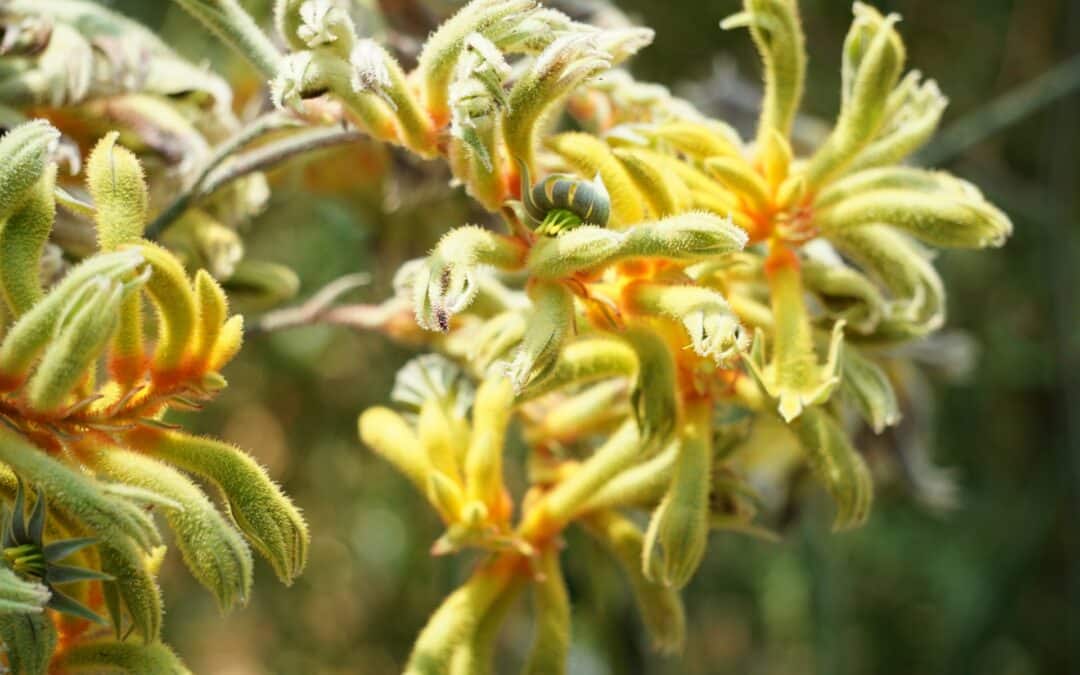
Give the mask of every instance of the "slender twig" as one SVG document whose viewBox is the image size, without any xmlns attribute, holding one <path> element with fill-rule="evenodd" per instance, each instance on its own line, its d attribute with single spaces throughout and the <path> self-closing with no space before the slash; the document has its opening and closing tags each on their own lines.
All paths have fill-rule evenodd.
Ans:
<svg viewBox="0 0 1080 675">
<path fill-rule="evenodd" d="M 251 173 L 267 168 L 287 159 L 306 152 L 358 140 L 363 135 L 353 129 L 339 126 L 308 129 L 278 141 L 269 143 L 243 154 L 235 154 L 239 149 L 267 133 L 299 124 L 286 115 L 273 113 L 262 117 L 220 145 L 194 182 L 159 214 L 146 230 L 146 237 L 153 240 L 158 238 L 190 208 L 228 184 Z"/>
<path fill-rule="evenodd" d="M 362 133 L 351 128 L 333 127 L 324 127 L 307 130 L 236 156 L 227 164 L 220 167 L 208 175 L 201 190 L 203 196 L 211 194 L 233 181 L 251 173 L 269 168 L 283 161 L 304 153 L 356 141 L 364 137 Z"/>
<path fill-rule="evenodd" d="M 985 139 L 995 135 L 1011 125 L 1043 108 L 1080 87 L 1080 53 L 1038 77 L 1019 86 L 955 122 L 944 130 L 933 143 L 920 152 L 918 159 L 920 164 L 935 165 L 951 160 Z"/>
<path fill-rule="evenodd" d="M 288 115 L 276 111 L 258 117 L 235 134 L 217 146 L 196 178 L 191 182 L 190 186 L 159 214 L 146 230 L 146 236 L 151 239 L 157 238 L 169 225 L 180 217 L 203 193 L 201 188 L 211 172 L 241 148 L 266 134 L 277 130 L 302 125 L 300 121 Z"/>
<path fill-rule="evenodd" d="M 253 19 L 240 5 L 236 0 L 175 0 L 177 4 L 202 23 L 221 40 L 240 55 L 268 79 L 276 76 L 283 57 L 281 53 L 265 33 L 258 27 Z"/>
<path fill-rule="evenodd" d="M 381 323 L 377 318 L 385 315 L 385 309 L 375 305 L 349 305 L 335 306 L 334 303 L 345 294 L 370 282 L 370 275 L 363 273 L 355 273 L 338 278 L 325 286 L 308 299 L 299 305 L 269 312 L 248 327 L 248 334 L 273 332 L 291 328 L 324 323 L 370 328 Z"/>
</svg>

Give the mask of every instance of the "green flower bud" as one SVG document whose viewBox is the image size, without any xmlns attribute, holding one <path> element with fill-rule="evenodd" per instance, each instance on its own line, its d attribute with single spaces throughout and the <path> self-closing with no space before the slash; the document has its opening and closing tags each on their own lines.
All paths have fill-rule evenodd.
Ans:
<svg viewBox="0 0 1080 675">
<path fill-rule="evenodd" d="M 924 335 L 938 329 L 945 321 L 945 295 L 943 282 L 931 264 L 928 253 L 905 235 L 884 225 L 869 225 L 831 237 L 831 241 L 848 257 L 856 262 L 889 291 L 891 297 L 885 314 L 874 333 L 884 339 L 904 339 Z"/>
<path fill-rule="evenodd" d="M 733 157 L 742 157 L 742 142 L 736 130 L 724 122 L 711 120 L 693 121 L 672 121 L 661 124 L 644 126 L 636 131 L 647 138 L 670 146 L 679 152 L 697 160 L 726 156 Z"/>
<path fill-rule="evenodd" d="M 146 284 L 146 291 L 156 310 L 159 325 L 157 345 L 153 360 L 156 367 L 165 371 L 181 367 L 190 358 L 197 343 L 198 319 L 196 298 L 183 267 L 173 255 L 158 245 L 147 242 L 138 245 L 137 249 L 146 260 L 151 270 L 151 275 Z"/>
<path fill-rule="evenodd" d="M 870 334 L 877 328 L 882 316 L 887 310 L 887 301 L 873 282 L 855 269 L 848 267 L 838 260 L 821 260 L 810 259 L 802 261 L 803 280 L 808 291 L 816 295 L 831 318 L 844 321 L 847 327 L 862 334 Z"/>
<path fill-rule="evenodd" d="M 434 129 L 430 118 L 421 108 L 412 93 L 400 64 L 380 45 L 372 40 L 366 39 L 358 42 L 349 55 L 349 63 L 352 70 L 351 86 L 354 93 L 375 95 L 385 101 L 394 112 L 401 131 L 401 140 L 406 147 L 423 157 L 434 157 L 436 153 Z"/>
<path fill-rule="evenodd" d="M 21 675 L 47 675 L 51 658 L 58 642 L 58 634 L 50 616 L 43 613 L 34 614 L 0 614 L 0 640 L 4 644 L 8 665 L 11 672 Z"/>
<path fill-rule="evenodd" d="M 618 254 L 618 259 L 635 258 L 656 258 L 684 262 L 691 262 L 725 255 L 742 249 L 748 241 L 747 233 L 733 224 L 730 219 L 724 219 L 712 214 L 703 212 L 691 212 L 640 225 L 627 231 L 625 241 Z"/>
<path fill-rule="evenodd" d="M 898 15 L 882 16 L 878 11 L 857 1 L 854 6 L 855 19 L 845 41 L 842 71 L 843 83 L 843 96 L 841 110 L 833 131 L 807 164 L 806 179 L 809 191 L 813 192 L 847 167 L 855 158 L 877 135 L 884 123 L 888 100 L 900 77 L 906 56 L 904 46 L 894 26 L 900 20 Z"/>
<path fill-rule="evenodd" d="M 0 460 L 18 475 L 41 488 L 48 495 L 52 505 L 70 516 L 74 521 L 87 527 L 103 541 L 133 541 L 145 551 L 161 543 L 160 536 L 148 515 L 138 506 L 126 500 L 108 495 L 101 486 L 80 472 L 72 469 L 5 428 L 0 428 Z"/>
<path fill-rule="evenodd" d="M 464 473 L 468 499 L 484 504 L 489 514 L 497 514 L 503 511 L 503 486 L 502 455 L 506 432 L 513 406 L 513 387 L 508 378 L 499 376 L 485 380 L 478 389 L 473 407 L 472 430 L 465 459 Z"/>
<path fill-rule="evenodd" d="M 567 277 L 577 272 L 591 269 L 610 263 L 617 255 L 625 244 L 626 238 L 625 233 L 590 225 L 581 225 L 556 237 L 544 238 L 535 243 L 528 253 L 527 268 L 532 275 L 542 279 L 558 279 Z"/>
<path fill-rule="evenodd" d="M 218 487 L 229 504 L 229 511 L 234 521 L 250 542 L 272 565 L 282 582 L 290 584 L 306 564 L 309 539 L 307 526 L 298 510 L 255 460 L 232 446 L 216 440 L 192 436 L 177 432 L 148 432 L 147 443 L 134 443 L 142 451 L 210 481 Z"/>
<path fill-rule="evenodd" d="M 530 69 L 518 80 L 510 91 L 504 129 L 508 154 L 533 168 L 537 130 L 551 107 L 584 81 L 611 67 L 609 56 L 599 50 L 589 35 L 571 33 L 559 37 L 537 56 Z"/>
<path fill-rule="evenodd" d="M 607 54 L 612 65 L 617 66 L 636 54 L 642 49 L 650 45 L 655 37 L 655 31 L 647 27 L 629 26 L 625 27 L 609 27 L 588 32 L 592 34 L 600 51 Z"/>
<path fill-rule="evenodd" d="M 805 452 L 811 469 L 832 496 L 838 508 L 833 526 L 834 530 L 843 530 L 861 525 L 867 519 L 873 496 L 873 485 L 870 473 L 861 456 L 851 445 L 847 436 L 836 421 L 821 408 L 807 408 L 792 427 L 799 439 Z"/>
<path fill-rule="evenodd" d="M 627 403 L 628 386 L 624 380 L 614 379 L 590 387 L 559 402 L 544 410 L 543 415 L 528 427 L 528 440 L 533 444 L 548 441 L 568 441 L 580 436 L 611 428 L 630 413 Z"/>
<path fill-rule="evenodd" d="M 489 40 L 478 33 L 472 33 L 466 38 L 463 54 L 458 64 L 457 73 L 449 91 L 451 114 L 450 136 L 466 145 L 470 159 L 470 167 L 463 176 L 471 192 L 493 210 L 498 208 L 504 196 L 504 187 L 498 165 L 501 151 L 497 112 L 506 108 L 507 102 L 503 85 L 510 75 L 510 68 L 501 52 Z"/>
<path fill-rule="evenodd" d="M 478 332 L 472 339 L 467 357 L 479 371 L 486 372 L 493 364 L 507 356 L 512 348 L 521 342 L 526 330 L 527 318 L 521 311 L 508 311 L 484 322 Z"/>
<path fill-rule="evenodd" d="M 744 0 L 744 11 L 725 20 L 720 26 L 726 30 L 738 27 L 748 27 L 762 59 L 764 68 L 765 88 L 758 138 L 760 144 L 766 134 L 774 130 L 784 136 L 788 136 L 801 101 L 805 77 L 806 59 L 803 33 L 795 0 Z"/>
<path fill-rule="evenodd" d="M 434 470 L 415 432 L 399 414 L 387 408 L 375 407 L 364 411 L 359 418 L 358 425 L 359 434 L 363 443 L 371 448 L 389 462 L 404 475 L 424 494 L 428 494 L 429 487 L 428 477 Z"/>
<path fill-rule="evenodd" d="M 417 273 L 413 281 L 415 310 L 418 325 L 427 330 L 448 331 L 450 318 L 468 307 L 478 293 L 477 266 L 490 265 L 505 269 L 512 269 L 519 266 L 524 255 L 524 248 L 520 241 L 474 226 L 466 226 L 449 231 L 439 242 L 425 265 Z"/>
<path fill-rule="evenodd" d="M 240 4 L 237 0 L 174 0 L 179 5 L 225 43 L 231 46 L 264 76 L 272 76 L 279 68 L 282 56 L 266 34 L 256 25 L 254 20 Z"/>
<path fill-rule="evenodd" d="M 554 524 L 564 525 L 585 511 L 584 505 L 596 491 L 602 489 L 611 478 L 629 467 L 647 451 L 648 447 L 634 422 L 627 420 L 572 474 L 560 482 L 546 495 L 542 506 L 531 509 L 521 529 L 524 533 L 530 533 L 539 527 L 550 527 Z"/>
<path fill-rule="evenodd" d="M 50 596 L 49 590 L 42 584 L 32 580 L 23 579 L 10 569 L 0 566 L 0 616 L 11 614 L 30 614 L 41 613 Z"/>
<path fill-rule="evenodd" d="M 912 70 L 891 95 L 886 106 L 886 118 L 877 138 L 864 149 L 846 169 L 851 172 L 900 162 L 923 146 L 934 135 L 948 102 L 932 79 L 919 84 L 921 73 Z"/>
<path fill-rule="evenodd" d="M 43 297 L 41 277 L 42 258 L 56 214 L 56 206 L 53 194 L 55 187 L 56 165 L 48 165 L 37 183 L 27 190 L 22 201 L 5 221 L 0 223 L 0 289 L 13 315 L 17 317 L 26 312 Z M 0 152 L 3 144 L 0 140 Z"/>
<path fill-rule="evenodd" d="M 675 362 L 666 342 L 655 331 L 643 326 L 628 329 L 622 336 L 633 347 L 639 365 L 637 376 L 630 397 L 635 419 L 641 432 L 643 443 L 649 447 L 666 442 L 674 431 L 678 420 L 678 407 L 676 399 L 677 377 Z"/>
<path fill-rule="evenodd" d="M 96 207 L 95 219 L 100 250 L 112 251 L 125 244 L 136 243 L 141 240 L 147 220 L 148 192 L 141 165 L 133 153 L 117 144 L 118 132 L 110 132 L 97 143 L 87 162 L 86 172 L 88 188 Z"/>
<path fill-rule="evenodd" d="M 707 404 L 695 403 L 687 409 L 687 419 L 681 430 L 681 441 L 673 477 L 667 493 L 653 514 L 644 541 L 642 568 L 647 578 L 677 589 L 686 585 L 701 562 L 706 548 L 709 526 L 709 495 L 711 480 L 712 448 L 711 409 Z"/>
<path fill-rule="evenodd" d="M 23 382 L 35 360 L 55 335 L 57 323 L 70 308 L 72 299 L 84 291 L 94 278 L 101 278 L 116 281 L 128 278 L 145 262 L 143 256 L 136 250 L 118 252 L 92 256 L 70 270 L 60 282 L 40 301 L 24 314 L 8 332 L 0 346 L 0 390 L 12 390 Z"/>
<path fill-rule="evenodd" d="M 951 194 L 943 192 L 930 194 L 904 189 L 885 189 L 865 191 L 839 202 L 819 213 L 815 222 L 825 235 L 873 224 L 887 224 L 903 230 L 925 242 L 944 247 L 979 248 L 1001 246 L 1012 232 L 1012 224 L 1008 216 L 977 195 L 958 189 Z"/>
<path fill-rule="evenodd" d="M 628 468 L 613 476 L 602 486 L 592 493 L 581 508 L 582 512 L 593 512 L 629 506 L 652 509 L 656 507 L 669 488 L 679 454 L 680 448 L 679 440 L 677 438 L 661 451 L 646 461 Z"/>
<path fill-rule="evenodd" d="M 295 297 L 299 289 L 300 283 L 299 278 L 293 270 L 283 265 L 249 258 L 244 258 L 237 263 L 234 271 L 222 284 L 229 293 L 229 297 L 246 307 L 268 307 L 276 305 Z"/>
<path fill-rule="evenodd" d="M 27 193 L 44 175 L 52 154 L 59 143 L 60 133 L 48 123 L 42 120 L 36 120 L 19 125 L 5 134 L 0 139 L 0 222 L 6 220 L 22 203 Z"/>
<path fill-rule="evenodd" d="M 534 626 L 535 636 L 524 667 L 522 671 L 523 675 L 565 675 L 570 647 L 571 627 L 571 612 L 568 594 L 559 561 L 557 550 L 549 550 L 541 557 L 539 567 L 540 578 L 534 585 Z"/>
<path fill-rule="evenodd" d="M 271 99 L 275 107 L 279 109 L 289 108 L 297 112 L 303 113 L 303 100 L 319 95 L 327 86 L 320 64 L 311 52 L 302 51 L 288 55 L 282 60 L 281 67 L 271 82 Z"/>
<path fill-rule="evenodd" d="M 704 287 L 667 285 L 640 282 L 628 286 L 624 293 L 633 307 L 638 311 L 675 320 L 682 324 L 690 339 L 690 345 L 699 356 L 713 359 L 717 365 L 725 364 L 747 346 L 738 320 L 721 294 Z"/>
<path fill-rule="evenodd" d="M 689 210 L 693 204 L 691 191 L 679 176 L 668 173 L 649 161 L 648 157 L 629 149 L 615 149 L 614 154 L 626 169 L 637 190 L 646 200 L 652 213 L 659 218 L 673 215 Z"/>
<path fill-rule="evenodd" d="M 516 601 L 523 583 L 515 579 L 510 582 L 507 587 L 495 600 L 478 623 L 470 639 L 457 646 L 453 653 L 448 675 L 493 675 L 493 664 L 498 636 L 506 618 Z"/>
<path fill-rule="evenodd" d="M 230 610 L 236 601 L 244 603 L 251 588 L 252 576 L 252 562 L 250 550 L 239 534 L 222 516 L 203 492 L 190 480 L 174 469 L 138 453 L 109 448 L 95 458 L 96 467 L 109 477 L 126 485 L 140 487 L 172 500 L 173 504 L 162 509 L 173 532 L 186 564 L 193 574 L 216 598 L 222 611 Z"/>
<path fill-rule="evenodd" d="M 159 638 L 163 610 L 160 590 L 149 568 L 149 557 L 125 539 L 112 539 L 104 536 L 98 546 L 102 570 L 116 580 L 103 582 L 107 607 L 113 622 L 117 639 L 125 633 L 123 616 L 125 611 L 134 629 L 145 642 L 156 642 Z M 163 554 L 163 548 L 158 553 Z"/>
<path fill-rule="evenodd" d="M 474 32 L 486 37 L 490 37 L 519 23 L 528 16 L 535 6 L 533 0 L 473 0 L 442 24 L 426 41 L 419 57 L 417 70 L 421 75 L 425 107 L 436 121 L 449 119 L 448 87 L 458 60 L 465 47 L 467 37 Z"/>
<path fill-rule="evenodd" d="M 85 377 L 102 353 L 116 325 L 120 308 L 125 298 L 140 287 L 145 279 L 126 284 L 111 281 L 103 276 L 91 281 L 80 295 L 72 299 L 66 312 L 57 323 L 56 336 L 46 349 L 39 365 L 28 385 L 27 400 L 32 409 L 45 413 L 54 413 L 63 408 L 77 385 Z"/>
<path fill-rule="evenodd" d="M 299 5 L 299 24 L 295 29 L 295 38 L 299 39 L 307 49 L 323 48 L 331 51 L 341 58 L 347 58 L 356 40 L 355 28 L 348 14 L 332 0 L 306 0 Z"/>
<path fill-rule="evenodd" d="M 92 672 L 153 673 L 157 675 L 191 675 L 191 671 L 186 668 L 180 660 L 168 647 L 161 643 L 143 644 L 129 642 L 92 642 L 68 647 L 56 660 L 56 667 L 73 672 Z"/>
<path fill-rule="evenodd" d="M 660 651 L 673 654 L 681 651 L 685 639 L 686 623 L 684 607 L 678 592 L 674 589 L 651 581 L 642 571 L 644 535 L 632 521 L 611 511 L 600 511 L 582 521 L 588 533 L 604 545 L 626 575 L 638 607 L 654 646 Z"/>
<path fill-rule="evenodd" d="M 403 675 L 436 675 L 449 672 L 450 663 L 456 648 L 472 640 L 483 619 L 506 591 L 511 582 L 512 571 L 502 569 L 495 564 L 479 568 L 466 583 L 447 598 L 431 617 L 416 641 Z"/>
<path fill-rule="evenodd" d="M 508 368 L 508 373 L 515 391 L 519 392 L 532 381 L 543 376 L 551 367 L 566 337 L 573 330 L 574 310 L 573 297 L 564 285 L 548 282 L 538 282 L 529 290 L 533 301 L 533 309 L 528 316 L 523 340 Z"/>
<path fill-rule="evenodd" d="M 190 269 L 206 269 L 215 279 L 228 279 L 234 274 L 237 266 L 244 256 L 244 245 L 239 233 L 201 210 L 194 209 L 189 211 L 164 233 L 160 240 Z"/>
<path fill-rule="evenodd" d="M 749 208 L 758 213 L 768 213 L 772 205 L 771 189 L 767 181 L 743 159 L 734 157 L 716 157 L 705 160 L 705 167 L 723 186 L 740 195 Z"/>
<path fill-rule="evenodd" d="M 558 389 L 572 385 L 579 385 L 616 376 L 629 376 L 637 372 L 638 365 L 634 350 L 622 341 L 608 338 L 595 338 L 575 341 L 565 346 L 560 352 L 549 374 L 541 380 L 536 381 L 519 394 L 519 400 L 528 400 Z"/>
<path fill-rule="evenodd" d="M 308 43 L 299 37 L 299 29 L 306 21 L 301 15 L 301 7 L 310 3 L 310 0 L 275 0 L 273 14 L 275 27 L 280 38 L 290 50 L 299 52 L 308 48 Z"/>
<path fill-rule="evenodd" d="M 879 366 L 849 345 L 844 351 L 841 361 L 841 392 L 852 402 L 865 420 L 878 435 L 887 427 L 898 423 L 901 416 L 897 398 L 889 378 Z"/>
</svg>

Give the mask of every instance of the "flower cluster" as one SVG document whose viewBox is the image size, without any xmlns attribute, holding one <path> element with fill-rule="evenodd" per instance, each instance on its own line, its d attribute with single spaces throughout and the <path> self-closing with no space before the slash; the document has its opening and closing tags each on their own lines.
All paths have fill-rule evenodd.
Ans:
<svg viewBox="0 0 1080 675">
<path fill-rule="evenodd" d="M 677 647 L 683 621 L 677 595 L 699 566 L 713 527 L 773 536 L 768 524 L 798 466 L 806 465 L 836 501 L 835 529 L 859 526 L 870 513 L 873 491 L 870 469 L 850 440 L 854 414 L 877 433 L 898 421 L 900 412 L 887 369 L 894 346 L 928 335 L 944 322 L 945 293 L 926 247 L 974 249 L 1001 245 L 1012 231 L 1009 219 L 965 180 L 900 164 L 931 137 L 946 104 L 935 83 L 905 70 L 905 51 L 893 16 L 859 3 L 843 49 L 841 110 L 826 140 L 807 156 L 795 156 L 790 132 L 802 97 L 806 56 L 797 5 L 793 0 L 751 0 L 722 26 L 748 28 L 763 60 L 765 88 L 757 134 L 750 141 L 659 88 L 617 73 L 595 79 L 619 50 L 596 56 L 595 47 L 625 40 L 558 34 L 531 60 L 508 66 L 504 33 L 513 4 L 476 1 L 432 36 L 410 81 L 422 90 L 424 133 L 397 132 L 405 146 L 429 154 L 440 151 L 432 131 L 449 123 L 452 170 L 478 199 L 504 217 L 505 233 L 471 225 L 449 231 L 426 259 L 403 268 L 388 318 L 410 304 L 420 327 L 444 336 L 430 341 L 461 367 L 423 357 L 398 377 L 404 414 L 378 407 L 361 415 L 360 437 L 413 481 L 447 524 L 435 554 L 474 546 L 490 553 L 470 579 L 436 612 L 417 641 L 407 673 L 454 673 L 486 662 L 509 600 L 523 584 L 533 586 L 537 634 L 528 672 L 565 672 L 570 612 L 559 566 L 562 531 L 576 523 L 605 544 L 626 573 L 658 646 Z M 502 478 L 507 421 L 520 418 L 529 448 L 530 490 L 515 504 Z M 585 130 L 555 133 L 535 120 L 558 101 Z M 627 515 L 639 509 L 651 514 L 644 532 Z M 463 372 L 480 380 L 472 401 Z"/>
<path fill-rule="evenodd" d="M 196 187 L 216 158 L 215 150 L 242 129 L 234 110 L 234 91 L 224 79 L 182 59 L 162 39 L 143 26 L 94 2 L 79 0 L 14 0 L 3 3 L 0 24 L 4 45 L 0 47 L 0 126 L 7 128 L 32 118 L 47 119 L 63 134 L 62 154 L 76 168 L 81 154 L 109 131 L 118 131 L 130 149 L 137 153 L 148 175 L 150 214 L 160 214 L 179 191 Z M 188 267 L 206 269 L 229 290 L 240 289 L 261 299 L 288 299 L 298 284 L 290 271 L 245 257 L 245 246 L 236 228 L 263 210 L 268 196 L 267 182 L 261 173 L 252 173 L 190 206 L 161 240 Z M 93 245 L 74 234 L 86 231 L 80 214 L 60 213 L 57 240 L 66 251 L 89 252 Z M 59 178 L 74 197 L 83 198 L 82 186 Z"/>
<path fill-rule="evenodd" d="M 16 672 L 185 672 L 160 640 L 161 598 L 154 576 L 164 551 L 151 511 L 163 514 L 191 571 L 226 608 L 247 599 L 254 547 L 287 583 L 305 566 L 308 531 L 296 508 L 250 457 L 223 442 L 189 435 L 163 417 L 169 409 L 197 409 L 226 385 L 220 371 L 241 346 L 241 319 L 230 315 L 226 292 L 251 287 L 276 300 L 295 292 L 294 276 L 245 258 L 233 226 L 266 198 L 260 169 L 355 129 L 423 158 L 443 158 L 457 183 L 503 222 L 501 230 L 471 224 L 448 231 L 429 255 L 398 270 L 394 297 L 356 322 L 439 352 L 414 359 L 399 373 L 392 406 L 367 409 L 359 419 L 359 437 L 413 483 L 446 526 L 431 553 L 482 552 L 473 574 L 432 615 L 405 668 L 410 675 L 490 672 L 498 631 L 519 592 L 532 589 L 536 636 L 525 673 L 566 673 L 571 611 L 560 559 L 566 529 L 578 525 L 605 548 L 625 576 L 656 647 L 674 652 L 683 642 L 685 621 L 678 592 L 696 573 L 714 528 L 770 538 L 803 466 L 836 501 L 835 529 L 859 526 L 871 513 L 872 470 L 851 440 L 860 425 L 879 433 L 901 416 L 889 364 L 902 359 L 895 347 L 929 335 L 944 322 L 945 292 L 929 249 L 1000 246 L 1012 231 L 1009 219 L 963 179 L 902 164 L 934 133 L 946 103 L 935 84 L 906 69 L 896 18 L 859 3 L 842 51 L 840 113 L 818 148 L 798 155 L 790 133 L 803 96 L 806 54 L 796 0 L 749 0 L 723 27 L 748 28 L 762 58 L 764 93 L 756 135 L 749 140 L 658 86 L 637 81 L 617 66 L 651 41 L 653 32 L 618 21 L 600 29 L 528 0 L 473 0 L 431 33 L 410 72 L 385 46 L 360 36 L 347 3 L 334 0 L 276 0 L 274 16 L 284 55 L 234 0 L 176 1 L 268 78 L 274 110 L 241 129 L 230 108 L 230 87 L 184 62 L 151 33 L 90 1 L 9 0 L 0 13 L 0 109 L 14 128 L 0 140 L 0 488 L 13 507 L 4 524 L 0 576 L 0 639 Z M 137 142 L 143 162 L 106 133 L 87 158 L 85 186 L 57 185 L 58 128 L 77 141 L 105 134 L 83 122 L 104 120 Z M 51 263 L 49 239 L 69 216 L 93 225 L 94 240 L 69 269 Z M 526 492 L 509 489 L 507 451 L 518 434 L 528 447 Z M 217 485 L 227 506 L 221 513 L 187 474 Z M 273 137 L 288 127 L 324 126 Z"/>
<path fill-rule="evenodd" d="M 127 672 L 187 672 L 173 654 L 159 642 L 163 601 L 154 575 L 166 550 L 150 511 L 161 512 L 191 573 L 228 609 L 247 600 L 252 578 L 251 546 L 268 559 L 283 582 L 289 583 L 305 565 L 308 532 L 301 515 L 257 463 L 234 446 L 189 434 L 162 418 L 169 409 L 198 409 L 227 384 L 219 371 L 239 350 L 243 318 L 230 315 L 224 290 L 205 270 L 190 278 L 173 253 L 142 238 L 149 204 L 140 162 L 110 134 L 97 143 L 86 164 L 86 182 L 94 204 L 81 204 L 96 224 L 98 252 L 83 259 L 50 288 L 43 287 L 39 273 L 41 257 L 55 219 L 58 130 L 41 120 L 19 125 L 0 139 L 0 289 L 7 316 L 0 342 L 0 487 L 14 507 L 4 532 L 0 635 L 15 673 L 36 673 L 119 668 Z M 228 509 L 223 514 L 188 474 L 217 486 Z M 25 515 L 24 482 L 33 486 L 37 496 L 28 520 Z"/>
</svg>

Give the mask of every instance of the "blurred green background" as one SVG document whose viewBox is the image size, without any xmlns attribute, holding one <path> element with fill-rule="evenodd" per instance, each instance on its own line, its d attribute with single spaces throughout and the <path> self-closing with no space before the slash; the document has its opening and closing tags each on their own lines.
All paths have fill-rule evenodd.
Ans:
<svg viewBox="0 0 1080 675">
<path fill-rule="evenodd" d="M 949 329 L 974 337 L 976 362 L 966 375 L 954 372 L 966 341 L 954 339 L 931 344 L 924 356 L 946 362 L 918 398 L 930 411 L 884 441 L 923 451 L 947 471 L 956 488 L 951 509 L 931 489 L 944 475 L 926 467 L 875 461 L 883 482 L 870 524 L 852 534 L 830 535 L 828 501 L 813 495 L 778 545 L 733 535 L 714 535 L 707 562 L 685 594 L 691 632 L 681 659 L 652 655 L 619 573 L 584 538 L 571 533 L 566 558 L 574 608 L 573 675 L 771 673 L 800 674 L 974 673 L 996 675 L 1080 673 L 1080 315 L 1077 297 L 1080 248 L 1080 94 L 1068 94 L 996 132 L 994 100 L 1066 63 L 1071 64 L 1015 99 L 1023 108 L 1053 87 L 1080 81 L 1080 3 L 1075 0 L 893 0 L 876 6 L 903 14 L 910 65 L 936 79 L 951 100 L 942 135 L 925 156 L 981 186 L 1015 221 L 1016 234 L 1003 250 L 947 253 L 938 260 L 949 290 Z M 304 509 L 314 534 L 310 567 L 292 589 L 279 586 L 267 566 L 259 567 L 251 605 L 224 618 L 171 554 L 163 578 L 169 611 L 165 635 L 196 672 L 220 675 L 398 672 L 427 616 L 466 573 L 470 560 L 432 559 L 426 551 L 440 531 L 435 517 L 401 477 L 359 445 L 354 422 L 361 409 L 386 400 L 396 368 L 413 354 L 380 336 L 320 327 L 254 338 L 226 373 L 232 385 L 216 404 L 185 422 L 238 443 L 265 463 Z M 298 270 L 306 296 L 342 273 L 370 271 L 374 282 L 355 297 L 371 303 L 388 296 L 390 277 L 400 260 L 424 254 L 444 230 L 480 216 L 434 165 L 418 165 L 363 144 L 278 171 L 270 206 L 245 235 L 250 250 Z M 620 8 L 657 31 L 656 42 L 632 63 L 637 76 L 663 83 L 739 124 L 753 117 L 758 66 L 747 35 L 719 31 L 719 20 L 738 9 L 736 0 L 621 0 Z M 811 60 L 805 112 L 828 121 L 838 108 L 840 45 L 851 17 L 849 1 L 802 1 Z M 119 0 L 108 4 L 160 31 L 175 48 L 195 61 L 207 60 L 247 92 L 260 83 L 171 3 Z M 383 0 L 392 27 L 419 38 L 453 3 Z M 531 639 L 526 601 L 504 633 L 500 663 L 516 664 Z M 269 2 L 244 3 L 265 20 Z"/>
</svg>

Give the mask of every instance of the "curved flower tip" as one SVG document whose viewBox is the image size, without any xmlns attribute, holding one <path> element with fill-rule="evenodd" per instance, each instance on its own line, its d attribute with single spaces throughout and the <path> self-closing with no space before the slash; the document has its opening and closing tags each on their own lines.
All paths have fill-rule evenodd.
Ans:
<svg viewBox="0 0 1080 675">
<path fill-rule="evenodd" d="M 276 108 L 281 109 L 290 108 L 299 113 L 304 112 L 303 99 L 314 74 L 313 57 L 310 52 L 297 52 L 285 58 L 277 75 L 270 83 L 271 99 Z"/>
<path fill-rule="evenodd" d="M 845 322 L 841 320 L 834 323 L 826 362 L 822 366 L 815 362 L 812 350 L 807 354 L 802 354 L 798 363 L 788 362 L 781 356 L 774 354 L 772 362 L 765 363 L 763 334 L 759 331 L 755 334 L 749 355 L 744 352 L 744 358 L 751 373 L 769 396 L 777 401 L 777 410 L 786 423 L 797 419 L 807 407 L 826 402 L 840 383 L 839 366 Z M 774 347 L 776 353 L 780 348 Z"/>
<path fill-rule="evenodd" d="M 386 63 L 386 53 L 374 40 L 362 40 L 353 48 L 349 59 L 352 70 L 350 83 L 354 91 L 374 94 L 383 100 L 393 109 L 397 106 L 388 92 L 392 85 L 390 73 Z"/>
</svg>

